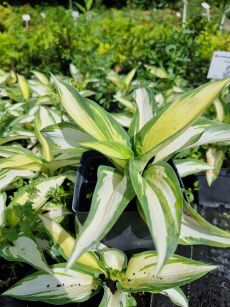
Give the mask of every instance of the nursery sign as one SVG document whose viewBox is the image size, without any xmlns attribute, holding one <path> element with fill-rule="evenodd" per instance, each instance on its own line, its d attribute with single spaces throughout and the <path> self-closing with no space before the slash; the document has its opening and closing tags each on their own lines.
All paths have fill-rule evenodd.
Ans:
<svg viewBox="0 0 230 307">
<path fill-rule="evenodd" d="M 30 21 L 30 15 L 28 14 L 23 14 L 22 17 L 23 21 Z"/>
<path fill-rule="evenodd" d="M 209 69 L 207 78 L 210 79 L 214 79 L 218 80 L 230 77 L 230 52 L 219 51 L 215 51 L 212 57 L 211 63 Z"/>
</svg>

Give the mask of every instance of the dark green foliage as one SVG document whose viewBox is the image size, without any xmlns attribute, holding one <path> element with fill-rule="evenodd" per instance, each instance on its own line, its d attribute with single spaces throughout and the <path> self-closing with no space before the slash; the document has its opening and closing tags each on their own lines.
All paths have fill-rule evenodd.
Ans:
<svg viewBox="0 0 230 307">
<path fill-rule="evenodd" d="M 20 233 L 21 234 L 32 236 L 33 233 L 38 225 L 40 220 L 39 219 L 36 211 L 32 208 L 32 204 L 28 201 L 25 205 L 14 205 L 13 210 L 17 218 L 19 219 L 16 225 L 9 227 L 5 226 L 2 232 L 2 236 L 5 236 L 6 240 L 12 241 L 16 240 L 16 239 Z"/>
</svg>

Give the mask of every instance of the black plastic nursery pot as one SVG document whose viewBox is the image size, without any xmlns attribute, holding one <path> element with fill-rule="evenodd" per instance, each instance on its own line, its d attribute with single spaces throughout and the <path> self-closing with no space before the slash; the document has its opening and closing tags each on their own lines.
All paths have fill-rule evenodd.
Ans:
<svg viewBox="0 0 230 307">
<path fill-rule="evenodd" d="M 198 176 L 199 182 L 199 190 L 198 195 L 199 199 L 199 203 L 203 206 L 207 208 L 214 208 L 225 207 L 226 209 L 230 209 L 230 169 L 225 168 L 227 169 L 221 169 L 220 173 L 218 177 L 213 183 L 210 188 L 208 185 L 205 174 L 203 173 Z"/>
<path fill-rule="evenodd" d="M 195 260 L 216 264 L 219 266 L 218 268 L 202 278 L 193 283 L 191 289 L 191 300 L 200 304 L 195 306 L 211 306 L 224 307 L 230 306 L 230 252 L 228 248 L 217 248 L 205 246 L 193 246 L 193 256 Z M 205 173 L 200 174 L 198 177 L 199 182 L 198 201 L 197 211 L 207 220 L 214 225 L 230 232 L 230 169 L 222 169 L 218 177 L 210 187 L 208 186 Z"/>
<path fill-rule="evenodd" d="M 106 236 L 102 242 L 107 246 L 117 248 L 124 251 L 129 257 L 134 253 L 142 252 L 141 251 L 154 249 L 153 243 L 148 228 L 141 218 L 136 208 L 136 199 L 133 199 L 111 230 Z M 80 165 L 78 169 L 73 198 L 72 208 L 79 218 L 80 222 L 84 222 L 89 212 L 93 193 L 97 180 L 97 170 L 100 165 L 112 166 L 109 160 L 101 154 L 93 150 L 84 153 L 82 157 Z M 138 293 L 135 298 L 139 307 L 145 307 L 159 306 L 155 304 L 161 302 L 161 298 L 156 295 L 144 294 Z M 183 255 L 189 258 L 190 252 L 190 247 L 178 247 L 178 253 Z M 79 304 L 81 306 L 92 306 L 90 301 Z M 97 296 L 92 298 L 98 300 Z M 101 299 L 102 294 L 98 293 Z M 187 292 L 187 288 L 185 287 L 185 292 Z M 98 305 L 94 302 L 94 306 Z"/>
<path fill-rule="evenodd" d="M 104 239 L 103 242 L 106 246 L 120 249 L 129 254 L 133 251 L 137 252 L 153 248 L 151 237 L 150 237 L 148 228 L 141 218 L 136 209 L 135 202 L 137 200 L 133 199 L 111 230 Z M 97 180 L 97 170 L 100 165 L 112 166 L 109 160 L 99 153 L 95 151 L 88 151 L 83 154 L 77 174 L 76 184 L 75 184 L 73 201 L 72 206 L 73 211 L 76 212 L 80 222 L 84 222 L 89 212 L 93 193 Z"/>
<path fill-rule="evenodd" d="M 134 199 L 127 207 L 117 222 L 102 242 L 107 246 L 117 248 L 123 250 L 129 255 L 130 255 L 134 252 L 142 251 L 148 249 L 152 249 L 152 241 L 149 235 L 148 229 L 145 223 L 141 220 L 136 208 Z M 101 154 L 92 150 L 84 153 L 81 159 L 80 165 L 78 169 L 73 198 L 72 207 L 73 211 L 77 214 L 80 222 L 84 222 L 89 212 L 93 193 L 97 180 L 97 170 L 100 165 L 112 166 L 109 160 Z M 153 307 L 153 295 L 140 293 L 135 295 L 135 298 L 139 307 Z M 103 295 L 103 291 L 101 291 L 89 301 L 84 302 L 78 305 L 83 307 L 99 306 L 101 300 Z"/>
<path fill-rule="evenodd" d="M 230 253 L 227 249 L 202 246 L 182 246 L 180 245 L 176 252 L 181 255 L 190 258 L 206 263 L 219 265 L 219 268 L 200 279 L 187 286 L 181 287 L 188 297 L 190 307 L 201 307 L 205 306 L 216 307 L 230 307 Z M 109 247 L 117 248 L 122 250 L 129 256 L 134 253 L 140 252 L 144 250 L 149 250 L 154 248 L 147 226 L 140 217 L 135 205 L 135 199 L 128 206 L 111 230 L 107 235 L 102 242 Z M 80 221 L 84 222 L 89 212 L 92 196 L 97 180 L 97 170 L 100 165 L 112 165 L 109 160 L 99 153 L 94 151 L 89 151 L 83 154 L 77 175 L 72 206 L 73 211 L 76 212 Z M 209 194 L 202 190 L 202 183 L 206 184 L 202 174 L 198 181 L 201 181 L 201 188 L 198 195 L 200 202 L 196 210 L 209 221 L 215 225 L 229 231 L 230 219 L 230 214 L 228 204 L 230 204 L 230 198 L 228 198 L 228 203 L 222 201 L 222 199 L 216 191 L 215 201 L 216 205 L 213 207 L 208 207 L 206 202 L 202 199 Z M 145 300 L 147 306 L 167 307 L 174 306 L 167 298 L 161 295 L 152 295 L 142 299 L 142 305 Z M 213 187 L 220 186 L 230 193 L 230 177 L 226 179 L 226 173 L 230 175 L 230 172 L 224 172 L 224 178 L 220 177 L 223 182 L 219 184 L 217 180 Z M 193 176 L 182 181 L 178 175 L 182 188 L 186 187 L 186 189 L 193 186 L 193 182 L 197 179 Z M 83 306 L 92 306 L 92 302 L 86 302 L 78 305 Z M 176 172 L 175 166 L 171 162 L 172 166 Z M 213 191 L 209 193 L 213 198 Z M 98 299 L 94 296 L 92 300 Z M 97 305 L 94 300 L 95 307 Z M 226 194 L 225 192 L 220 192 Z"/>
</svg>

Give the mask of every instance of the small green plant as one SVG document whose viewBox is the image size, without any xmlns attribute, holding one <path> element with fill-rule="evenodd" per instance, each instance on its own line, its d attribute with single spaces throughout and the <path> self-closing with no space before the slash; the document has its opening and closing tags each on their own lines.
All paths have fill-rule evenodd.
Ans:
<svg viewBox="0 0 230 307">
<path fill-rule="evenodd" d="M 91 9 L 93 5 L 94 0 L 84 0 L 84 6 L 79 3 L 76 3 L 77 7 L 84 13 L 85 13 Z"/>
</svg>

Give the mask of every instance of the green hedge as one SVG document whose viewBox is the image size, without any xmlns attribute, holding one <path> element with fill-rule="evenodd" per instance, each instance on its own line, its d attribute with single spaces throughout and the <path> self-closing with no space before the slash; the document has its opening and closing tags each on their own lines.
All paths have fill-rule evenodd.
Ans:
<svg viewBox="0 0 230 307">
<path fill-rule="evenodd" d="M 181 0 L 118 0 L 114 1 L 108 0 L 94 0 L 93 3 L 94 8 L 107 7 L 121 8 L 126 6 L 129 7 L 145 9 L 150 9 L 154 7 L 166 7 L 177 8 L 183 5 Z M 8 2 L 12 5 L 24 5 L 28 3 L 28 2 L 32 5 L 59 5 L 63 6 L 68 7 L 69 3 L 69 0 L 29 0 L 31 1 L 25 0 L 9 0 Z M 208 2 L 211 6 L 211 7 L 215 6 L 222 7 L 229 4 L 229 0 L 209 0 Z M 194 0 L 189 2 L 189 4 L 196 4 L 200 5 L 201 2 L 205 2 L 202 0 Z M 84 6 L 84 0 L 75 0 L 77 1 L 72 1 L 74 6 L 77 2 Z"/>
<path fill-rule="evenodd" d="M 83 74 L 87 72 L 92 76 L 104 75 L 112 66 L 119 65 L 122 71 L 126 72 L 134 67 L 138 67 L 138 77 L 146 77 L 145 64 L 156 65 L 163 65 L 166 69 L 172 68 L 175 74 L 179 74 L 193 85 L 205 81 L 210 58 L 214 50 L 223 50 L 230 51 L 230 34 L 218 31 L 218 24 L 219 20 L 208 23 L 205 18 L 188 26 L 193 32 L 182 31 L 181 24 L 174 11 L 166 10 L 145 11 L 131 10 L 115 10 L 91 11 L 74 21 L 69 10 L 59 7 L 38 7 L 23 6 L 16 8 L 9 6 L 0 6 L 0 67 L 6 70 L 13 68 L 20 72 L 27 74 L 32 69 L 40 70 L 46 73 L 51 71 L 55 73 L 60 71 L 66 75 L 69 70 L 69 63 L 73 62 Z M 22 13 L 30 13 L 31 20 L 28 30 L 23 26 Z M 41 17 L 40 12 L 46 13 L 46 18 Z"/>
</svg>

